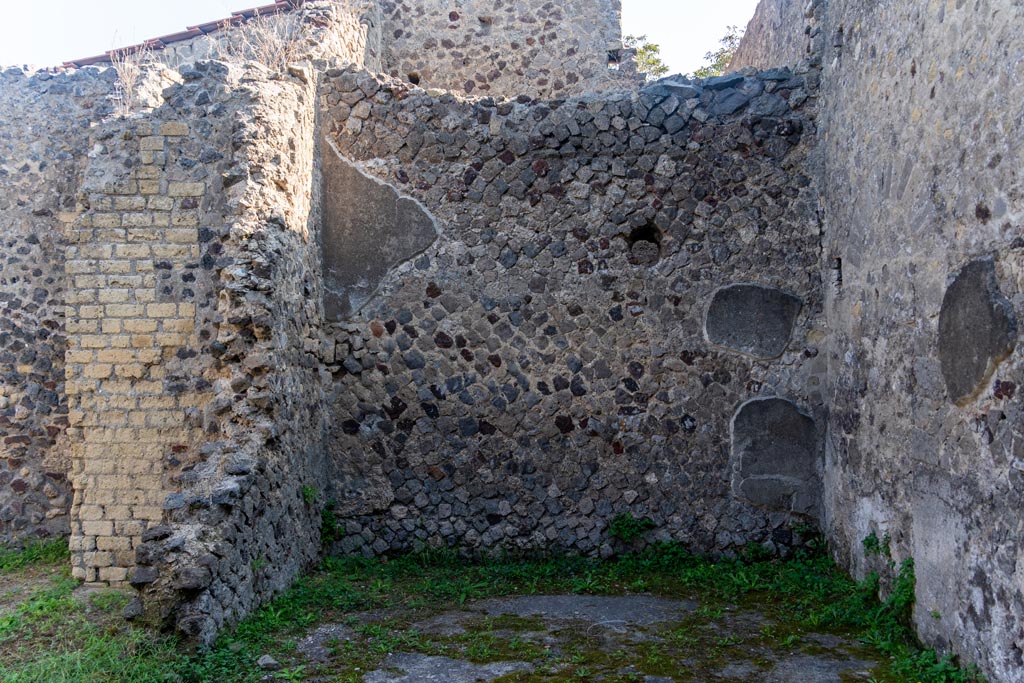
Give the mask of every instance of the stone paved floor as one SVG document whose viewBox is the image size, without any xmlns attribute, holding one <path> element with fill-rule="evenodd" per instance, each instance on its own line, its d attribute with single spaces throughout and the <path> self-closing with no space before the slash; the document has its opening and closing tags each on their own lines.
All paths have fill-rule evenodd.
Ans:
<svg viewBox="0 0 1024 683">
<path fill-rule="evenodd" d="M 781 683 L 850 683 L 869 680 L 877 661 L 860 645 L 847 637 L 827 632 L 787 632 L 786 625 L 755 609 L 702 607 L 694 602 L 647 596 L 550 595 L 481 600 L 411 622 L 394 612 L 356 614 L 348 623 L 320 625 L 299 642 L 296 654 L 323 673 L 325 667 L 345 677 L 310 677 L 303 680 L 360 680 L 364 683 L 539 683 L 549 681 L 599 681 L 613 683 L 734 682 Z M 368 650 L 386 631 L 394 647 L 374 658 Z M 369 664 L 363 669 L 351 666 L 353 656 Z"/>
</svg>

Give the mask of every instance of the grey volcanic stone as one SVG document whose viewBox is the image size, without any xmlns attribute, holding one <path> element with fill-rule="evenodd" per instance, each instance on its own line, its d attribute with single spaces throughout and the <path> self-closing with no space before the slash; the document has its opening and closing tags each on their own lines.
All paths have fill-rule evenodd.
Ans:
<svg viewBox="0 0 1024 683">
<path fill-rule="evenodd" d="M 714 90 L 722 90 L 738 86 L 744 81 L 744 77 L 740 74 L 730 74 L 728 75 L 720 76 L 708 78 L 704 84 L 707 89 Z"/>
<path fill-rule="evenodd" d="M 939 355 L 942 372 L 950 398 L 959 405 L 967 402 L 985 387 L 997 364 L 1011 354 L 1015 346 L 1017 333 L 1017 324 L 1010 302 L 1000 293 L 992 257 L 972 261 L 963 267 L 945 293 L 939 319 Z"/>
<path fill-rule="evenodd" d="M 716 115 L 722 116 L 734 113 L 742 108 L 750 101 L 750 96 L 738 90 L 730 90 L 722 91 L 711 108 L 711 112 Z"/>
<path fill-rule="evenodd" d="M 634 261 L 639 265 L 651 265 L 657 262 L 660 256 L 660 247 L 656 243 L 642 240 L 635 243 L 631 249 L 631 254 Z"/>
<path fill-rule="evenodd" d="M 763 95 L 755 100 L 752 104 L 749 111 L 751 115 L 758 116 L 781 117 L 788 113 L 789 109 L 789 105 L 786 100 L 776 94 L 771 94 Z"/>
<path fill-rule="evenodd" d="M 144 612 L 142 600 L 137 596 L 131 599 L 122 610 L 122 617 L 127 620 L 131 621 L 143 615 Z"/>
<path fill-rule="evenodd" d="M 666 78 L 656 82 L 645 88 L 645 92 L 657 95 L 673 95 L 683 100 L 699 97 L 702 91 L 701 88 L 691 83 L 680 80 L 678 76 Z"/>
<path fill-rule="evenodd" d="M 330 143 L 325 141 L 322 145 L 323 219 L 322 245 L 325 281 L 325 312 L 330 320 L 344 320 L 368 301 L 380 283 L 391 269 L 418 255 L 435 241 L 440 232 L 433 218 L 416 200 L 400 196 L 394 188 L 363 173 L 339 154 Z"/>
<path fill-rule="evenodd" d="M 368 673 L 364 678 L 365 683 L 465 683 L 475 683 L 479 681 L 490 681 L 517 671 L 528 671 L 532 669 L 531 665 L 521 662 L 500 662 L 478 665 L 469 662 L 447 658 L 406 653 L 396 653 L 387 657 L 382 669 Z"/>
<path fill-rule="evenodd" d="M 486 600 L 475 604 L 473 608 L 495 616 L 510 614 L 520 616 L 539 616 L 546 619 L 563 620 L 581 620 L 619 630 L 628 625 L 645 625 L 681 619 L 696 607 L 693 603 L 648 596 L 599 596 L 556 595 L 552 596 L 529 596 Z"/>
<path fill-rule="evenodd" d="M 130 577 L 130 584 L 135 587 L 155 582 L 159 576 L 158 570 L 154 567 L 136 566 L 131 570 Z"/>
<path fill-rule="evenodd" d="M 812 513 L 816 510 L 820 495 L 817 469 L 818 451 L 817 432 L 813 419 L 801 413 L 792 402 L 779 398 L 749 400 L 739 408 L 732 421 L 732 442 L 734 465 L 733 492 L 739 498 L 772 510 Z"/>
<path fill-rule="evenodd" d="M 751 284 L 733 284 L 716 291 L 707 312 L 705 330 L 708 340 L 712 343 L 759 358 L 776 358 L 782 354 L 789 342 L 795 321 L 803 303 L 800 299 L 779 289 Z"/>
<path fill-rule="evenodd" d="M 262 655 L 257 662 L 257 666 L 264 671 L 276 671 L 281 669 L 282 665 L 270 655 Z"/>
<path fill-rule="evenodd" d="M 797 680 L 803 683 L 841 683 L 845 680 L 850 680 L 849 676 L 854 675 L 866 681 L 870 676 L 869 670 L 877 664 L 875 662 L 846 658 L 839 659 L 827 655 L 807 654 L 780 661 L 768 674 L 762 674 L 757 678 L 767 683 L 790 683 Z"/>
</svg>

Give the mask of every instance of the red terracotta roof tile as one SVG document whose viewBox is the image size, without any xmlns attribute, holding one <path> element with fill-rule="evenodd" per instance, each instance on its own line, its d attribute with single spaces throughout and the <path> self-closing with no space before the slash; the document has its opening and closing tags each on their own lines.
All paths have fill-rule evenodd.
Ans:
<svg viewBox="0 0 1024 683">
<path fill-rule="evenodd" d="M 101 55 L 67 61 L 62 65 L 66 68 L 78 68 L 86 66 L 111 62 L 111 55 L 115 53 L 131 54 L 143 49 L 160 50 L 171 44 L 188 40 L 206 34 L 214 33 L 223 29 L 227 26 L 236 26 L 244 23 L 257 15 L 274 15 L 289 12 L 300 7 L 307 0 L 277 0 L 271 4 L 233 12 L 231 17 L 194 26 L 186 26 L 188 30 L 151 39 L 139 44 L 109 51 Z"/>
<path fill-rule="evenodd" d="M 165 46 L 177 42 L 185 41 L 198 36 L 203 35 L 203 32 L 197 29 L 190 29 L 185 31 L 158 37 L 153 41 L 161 43 Z"/>
</svg>

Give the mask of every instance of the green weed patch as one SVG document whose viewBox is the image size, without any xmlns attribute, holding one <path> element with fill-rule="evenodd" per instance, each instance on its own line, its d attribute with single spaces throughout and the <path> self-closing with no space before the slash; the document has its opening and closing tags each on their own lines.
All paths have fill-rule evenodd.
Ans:
<svg viewBox="0 0 1024 683">
<path fill-rule="evenodd" d="M 919 646 L 908 624 L 914 593 L 913 563 L 905 562 L 888 598 L 878 601 L 879 578 L 856 583 L 840 571 L 822 550 L 810 549 L 784 561 L 753 550 L 742 558 L 715 560 L 694 556 L 673 543 L 606 562 L 578 557 L 501 557 L 472 561 L 451 552 L 430 552 L 391 559 L 331 558 L 280 598 L 256 612 L 204 651 L 186 651 L 171 637 L 128 626 L 117 616 L 125 599 L 114 592 L 82 600 L 72 594 L 76 584 L 61 570 L 51 583 L 11 609 L 0 611 L 0 682 L 106 682 L 241 683 L 261 678 L 256 659 L 268 653 L 286 666 L 275 674 L 279 680 L 304 680 L 330 674 L 329 680 L 358 682 L 391 652 L 406 651 L 483 662 L 514 659 L 532 661 L 534 674 L 514 674 L 509 681 L 591 680 L 599 669 L 631 661 L 650 674 L 674 669 L 674 647 L 705 652 L 719 663 L 750 647 L 800 648 L 808 632 L 835 632 L 860 640 L 882 663 L 873 674 L 876 683 L 971 683 L 982 680 L 975 672 L 957 668 L 954 661 Z M 572 652 L 554 652 L 522 638 L 519 632 L 539 627 L 535 621 L 505 617 L 473 621 L 464 634 L 445 637 L 423 634 L 415 623 L 485 597 L 566 593 L 609 595 L 647 593 L 697 602 L 698 608 L 661 643 L 647 643 L 634 652 L 605 652 L 582 636 Z M 297 642 L 313 627 L 322 623 L 349 624 L 355 639 L 329 643 L 332 658 L 327 664 L 303 661 L 295 656 Z M 728 610 L 756 610 L 772 619 L 752 641 L 711 629 Z M 6 560 L 7 572 L 53 556 L 41 550 L 30 559 Z"/>
</svg>

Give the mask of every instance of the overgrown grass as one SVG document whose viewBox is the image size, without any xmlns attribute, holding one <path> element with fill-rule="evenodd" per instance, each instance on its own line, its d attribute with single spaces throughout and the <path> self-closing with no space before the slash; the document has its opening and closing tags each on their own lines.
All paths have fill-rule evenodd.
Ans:
<svg viewBox="0 0 1024 683">
<path fill-rule="evenodd" d="M 609 526 L 609 536 L 628 543 L 643 536 L 646 532 L 655 528 L 656 524 L 649 518 L 637 518 L 629 513 L 622 513 L 613 518 Z"/>
<path fill-rule="evenodd" d="M 4 683 L 103 683 L 117 681 L 137 683 L 168 683 L 167 673 L 179 668 L 185 659 L 171 639 L 129 625 L 119 616 L 129 597 L 122 591 L 102 590 L 81 595 L 78 582 L 72 579 L 67 568 L 69 556 L 66 539 L 32 544 L 19 551 L 0 550 L 0 578 L 19 579 L 30 585 L 26 597 L 9 608 L 0 608 L 0 680 Z"/>
<path fill-rule="evenodd" d="M 24 549 L 14 550 L 0 548 L 0 573 L 5 573 L 35 565 L 53 565 L 66 562 L 69 556 L 68 545 L 66 539 L 58 539 L 47 541 L 41 541 L 29 544 Z"/>
<path fill-rule="evenodd" d="M 613 653 L 569 652 L 560 660 L 531 642 L 495 636 L 496 623 L 488 622 L 464 636 L 445 639 L 425 636 L 412 627 L 418 620 L 476 599 L 494 596 L 559 593 L 619 594 L 646 593 L 696 600 L 701 607 L 692 618 L 712 622 L 730 608 L 747 607 L 771 614 L 778 626 L 764 629 L 763 638 L 785 647 L 796 646 L 803 633 L 827 630 L 862 639 L 886 664 L 874 673 L 878 682 L 967 683 L 982 679 L 917 644 L 908 623 L 913 601 L 913 564 L 904 563 L 891 595 L 882 603 L 877 598 L 878 578 L 857 584 L 839 571 L 823 552 L 811 549 L 785 561 L 752 552 L 743 558 L 715 561 L 690 555 L 678 545 L 664 544 L 647 551 L 604 562 L 578 557 L 500 558 L 470 563 L 453 553 L 435 552 L 406 556 L 388 561 L 357 558 L 331 559 L 273 603 L 257 611 L 206 651 L 189 653 L 177 648 L 172 639 L 125 626 L 116 616 L 118 601 L 111 597 L 81 601 L 70 595 L 74 584 L 65 574 L 10 612 L 0 611 L 0 681 L 14 683 L 52 681 L 154 682 L 171 680 L 192 683 L 253 681 L 266 674 L 256 668 L 257 657 L 269 653 L 287 666 L 275 674 L 281 680 L 301 680 L 318 674 L 315 666 L 292 657 L 299 637 L 319 622 L 351 623 L 360 640 L 332 643 L 332 651 L 346 666 L 330 672 L 332 681 L 358 681 L 389 652 L 405 650 L 457 656 L 475 661 L 526 658 L 538 664 L 537 671 L 591 671 L 597 659 L 614 663 Z M 692 647 L 696 643 L 725 654 L 737 643 L 726 634 L 709 641 L 700 640 L 699 629 L 681 627 L 666 646 Z M 673 665 L 664 651 L 653 645 L 642 657 L 650 666 Z M 353 615 L 373 611 L 373 622 L 354 620 Z"/>
</svg>

